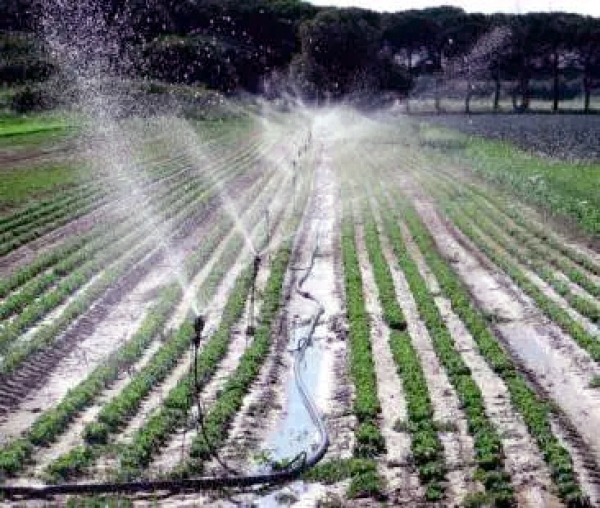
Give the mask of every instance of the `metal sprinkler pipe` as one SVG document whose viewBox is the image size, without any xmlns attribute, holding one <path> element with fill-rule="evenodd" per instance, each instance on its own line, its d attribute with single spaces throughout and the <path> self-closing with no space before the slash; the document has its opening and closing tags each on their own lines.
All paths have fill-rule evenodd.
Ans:
<svg viewBox="0 0 600 508">
<path fill-rule="evenodd" d="M 254 317 L 255 304 L 256 288 L 256 282 L 261 262 L 261 257 L 257 254 L 254 258 L 253 265 L 252 278 L 250 294 L 249 314 L 249 318 L 248 325 L 246 329 L 246 336 L 254 336 L 255 332 Z"/>
</svg>

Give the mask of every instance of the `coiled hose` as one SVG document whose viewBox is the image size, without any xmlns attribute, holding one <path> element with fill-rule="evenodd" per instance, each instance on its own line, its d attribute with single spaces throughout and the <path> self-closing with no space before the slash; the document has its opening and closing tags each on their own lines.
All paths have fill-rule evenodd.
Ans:
<svg viewBox="0 0 600 508">
<path fill-rule="evenodd" d="M 301 296 L 314 302 L 318 309 L 314 316 L 308 333 L 292 351 L 294 359 L 293 371 L 296 384 L 304 405 L 319 433 L 320 441 L 316 450 L 311 454 L 303 452 L 291 461 L 281 470 L 266 473 L 250 475 L 237 475 L 213 477 L 202 477 L 167 480 L 146 480 L 118 483 L 96 483 L 62 484 L 43 486 L 0 486 L 0 497 L 13 498 L 41 498 L 60 495 L 105 494 L 121 493 L 130 494 L 142 492 L 163 492 L 178 493 L 225 488 L 246 487 L 264 484 L 282 484 L 296 479 L 305 472 L 315 466 L 324 456 L 329 446 L 329 437 L 324 423 L 314 402 L 308 392 L 301 375 L 299 366 L 304 360 L 306 349 L 310 344 L 319 321 L 325 310 L 323 306 L 313 295 L 301 288 L 310 275 L 319 246 L 318 234 L 309 267 L 301 269 L 306 271 L 296 284 L 296 290 Z"/>
</svg>

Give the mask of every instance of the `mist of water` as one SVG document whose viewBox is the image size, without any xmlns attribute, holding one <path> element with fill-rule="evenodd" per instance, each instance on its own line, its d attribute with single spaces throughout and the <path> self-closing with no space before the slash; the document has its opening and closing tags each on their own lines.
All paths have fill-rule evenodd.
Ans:
<svg viewBox="0 0 600 508">
<path fill-rule="evenodd" d="M 162 253 L 167 268 L 185 291 L 189 282 L 184 274 L 182 256 L 175 250 L 172 240 L 173 233 L 160 210 L 146 194 L 148 187 L 144 184 L 151 175 L 143 152 L 149 144 L 160 145 L 167 154 L 161 163 L 176 166 L 183 158 L 188 167 L 182 168 L 200 174 L 218 195 L 220 203 L 235 225 L 236 230 L 243 236 L 250 251 L 256 253 L 254 242 L 240 218 L 240 213 L 221 180 L 204 171 L 208 161 L 202 141 L 189 122 L 170 112 L 162 117 L 154 113 L 158 107 L 141 91 L 140 81 L 135 78 L 134 63 L 139 56 L 131 53 L 136 34 L 132 32 L 126 11 L 111 12 L 108 4 L 86 0 L 79 2 L 67 0 L 56 1 L 47 0 L 42 3 L 39 25 L 50 54 L 59 70 L 55 87 L 60 90 L 62 103 L 77 115 L 84 125 L 80 149 L 96 175 L 101 175 L 119 204 L 109 210 L 110 220 L 117 222 L 135 214 L 146 227 L 147 236 Z M 149 139 L 150 123 L 156 133 L 156 122 L 161 132 L 159 143 Z M 239 115 L 239 106 L 231 105 L 232 110 Z M 197 302 L 193 299 L 194 313 L 198 313 Z"/>
</svg>

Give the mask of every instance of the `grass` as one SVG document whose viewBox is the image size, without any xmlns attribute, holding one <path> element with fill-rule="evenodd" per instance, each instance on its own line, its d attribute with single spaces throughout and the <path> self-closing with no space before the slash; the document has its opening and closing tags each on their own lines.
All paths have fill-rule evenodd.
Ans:
<svg viewBox="0 0 600 508">
<path fill-rule="evenodd" d="M 0 137 L 7 137 L 37 132 L 64 129 L 68 127 L 68 123 L 56 115 L 42 114 L 23 115 L 13 114 L 0 115 Z"/>
<path fill-rule="evenodd" d="M 90 171 L 82 167 L 76 169 L 72 167 L 59 165 L 50 165 L 37 167 L 10 169 L 0 169 L 0 210 L 6 211 L 29 202 L 34 202 L 45 197 L 50 197 L 52 193 L 76 187 L 82 180 L 90 178 Z"/>
<path fill-rule="evenodd" d="M 456 150 L 445 154 L 452 157 L 475 174 L 512 193 L 530 203 L 541 207 L 558 216 L 569 218 L 580 226 L 583 231 L 596 235 L 600 234 L 600 163 L 573 163 L 534 156 L 508 142 L 494 141 L 478 137 L 455 134 L 448 130 L 435 127 L 425 127 L 423 133 L 424 139 L 429 143 L 442 142 L 450 138 L 455 140 Z"/>
</svg>

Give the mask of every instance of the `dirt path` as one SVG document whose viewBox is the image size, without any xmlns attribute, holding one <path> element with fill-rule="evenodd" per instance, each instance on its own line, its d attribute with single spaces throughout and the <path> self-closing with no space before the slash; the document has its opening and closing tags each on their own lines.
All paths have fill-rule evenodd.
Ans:
<svg viewBox="0 0 600 508">
<path fill-rule="evenodd" d="M 319 301 L 324 310 L 312 337 L 312 344 L 306 351 L 305 361 L 301 367 L 301 374 L 326 424 L 330 440 L 330 446 L 323 460 L 351 458 L 354 444 L 353 429 L 356 423 L 351 407 L 353 392 L 350 384 L 347 360 L 346 325 L 343 296 L 340 237 L 340 190 L 331 152 L 325 148 L 326 141 L 320 137 L 322 145 L 318 146 L 312 195 L 303 219 L 293 257 L 294 273 L 289 282 L 296 287 L 291 291 L 288 308 L 291 347 L 304 338 L 317 308 L 316 303 L 302 296 L 296 289 L 301 282 L 301 289 Z M 291 368 L 294 362 L 287 353 L 288 366 L 281 383 L 286 387 L 278 400 L 282 409 L 272 414 L 261 448 L 274 450 L 275 458 L 289 458 L 315 442 L 314 428 L 298 395 Z M 313 489 L 302 483 L 289 485 L 287 491 L 296 498 L 298 504 L 307 506 L 320 500 L 341 495 L 346 490 L 341 484 Z M 286 488 L 272 495 L 282 495 Z"/>
</svg>

